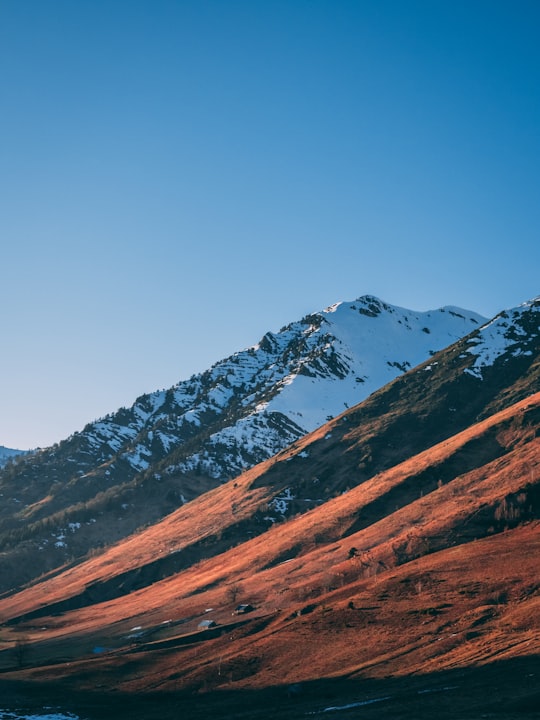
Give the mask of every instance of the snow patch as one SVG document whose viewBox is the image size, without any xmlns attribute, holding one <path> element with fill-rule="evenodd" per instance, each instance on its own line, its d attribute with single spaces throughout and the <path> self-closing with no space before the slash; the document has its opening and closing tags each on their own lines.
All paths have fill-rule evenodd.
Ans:
<svg viewBox="0 0 540 720">
<path fill-rule="evenodd" d="M 295 497 L 291 492 L 290 488 L 286 488 L 280 495 L 275 497 L 268 505 L 270 509 L 272 509 L 282 515 L 286 514 L 290 503 Z"/>
</svg>

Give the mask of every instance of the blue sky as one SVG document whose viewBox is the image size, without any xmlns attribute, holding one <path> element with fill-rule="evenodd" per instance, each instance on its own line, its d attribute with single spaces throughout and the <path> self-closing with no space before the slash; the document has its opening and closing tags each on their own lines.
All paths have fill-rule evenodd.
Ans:
<svg viewBox="0 0 540 720">
<path fill-rule="evenodd" d="M 1 280 L 0 445 L 23 448 L 49 445 L 145 392 L 169 386 L 309 312 L 370 292 L 394 304 L 422 311 L 451 303 L 491 316 L 539 294 L 540 242 L 540 4 L 535 1 L 385 0 L 1 0 L 0 5 L 0 194 Z"/>
</svg>

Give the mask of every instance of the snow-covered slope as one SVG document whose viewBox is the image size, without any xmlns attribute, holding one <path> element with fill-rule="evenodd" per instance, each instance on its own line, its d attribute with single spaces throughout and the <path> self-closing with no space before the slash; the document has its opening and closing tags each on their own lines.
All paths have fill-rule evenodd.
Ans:
<svg viewBox="0 0 540 720">
<path fill-rule="evenodd" d="M 179 383 L 173 388 L 139 398 L 129 410 L 122 410 L 86 427 L 82 434 L 86 452 L 97 455 L 101 464 L 116 455 L 138 473 L 158 463 L 160 471 L 175 474 L 196 473 L 224 480 L 274 454 L 293 441 L 367 396 L 375 390 L 479 326 L 485 319 L 475 313 L 452 307 L 422 313 L 391 306 L 371 296 L 364 296 L 353 302 L 339 303 L 285 327 L 277 333 L 267 333 L 258 344 L 219 362 L 206 372 Z"/>
<path fill-rule="evenodd" d="M 493 365 L 496 360 L 509 353 L 514 357 L 522 356 L 531 356 L 534 351 L 527 346 L 534 344 L 539 335 L 540 329 L 540 295 L 534 299 L 526 302 L 515 308 L 501 313 L 483 327 L 477 335 L 471 338 L 468 353 L 476 356 L 474 364 L 465 371 L 472 375 L 482 379 L 484 369 Z"/>
<path fill-rule="evenodd" d="M 429 312 L 419 313 L 388 305 L 373 297 L 365 296 L 353 302 L 339 303 L 286 327 L 276 334 L 267 333 L 259 344 L 214 367 L 211 376 L 217 385 L 213 393 L 213 401 L 227 406 L 238 388 L 244 394 L 240 402 L 241 415 L 211 435 L 202 450 L 189 457 L 177 467 L 184 471 L 198 466 L 216 477 L 232 476 L 256 462 L 271 456 L 295 439 L 314 429 L 351 406 L 360 402 L 380 387 L 479 326 L 483 319 L 477 314 L 451 307 Z M 208 412 L 208 402 L 204 400 L 190 411 L 190 418 Z M 226 454 L 229 466 L 224 468 L 221 458 Z"/>
<path fill-rule="evenodd" d="M 358 402 L 394 378 L 475 329 L 485 320 L 478 314 L 451 306 L 428 312 L 417 312 L 389 305 L 372 296 L 364 296 L 352 302 L 342 302 L 290 324 L 276 333 L 268 332 L 259 343 L 217 363 L 207 371 L 180 382 L 172 388 L 141 396 L 130 408 L 123 408 L 89 425 L 55 447 L 41 451 L 28 460 L 21 472 L 34 474 L 41 484 L 49 477 L 57 482 L 70 482 L 75 497 L 74 483 L 84 477 L 101 478 L 103 488 L 131 479 L 139 473 L 152 473 L 159 479 L 161 475 L 205 477 L 217 482 L 231 478 L 241 471 L 273 455 L 301 436 Z M 187 499 L 198 491 L 193 487 L 187 494 L 181 489 L 178 496 Z"/>
</svg>

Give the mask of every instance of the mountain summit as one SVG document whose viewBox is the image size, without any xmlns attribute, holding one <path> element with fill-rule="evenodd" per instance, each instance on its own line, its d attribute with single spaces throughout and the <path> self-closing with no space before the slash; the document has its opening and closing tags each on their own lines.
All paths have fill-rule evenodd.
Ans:
<svg viewBox="0 0 540 720">
<path fill-rule="evenodd" d="M 13 514 L 13 507 L 4 502 L 6 523 L 24 555 L 22 539 L 38 545 L 45 567 L 51 567 L 102 542 L 111 542 L 174 510 L 178 506 L 268 458 L 439 351 L 478 328 L 485 318 L 454 306 L 426 312 L 416 312 L 387 304 L 369 294 L 351 302 L 342 302 L 290 324 L 275 333 L 267 332 L 259 343 L 215 364 L 208 370 L 168 389 L 139 397 L 130 408 L 123 408 L 89 425 L 59 444 L 23 458 L 3 471 L 0 480 L 4 497 L 11 497 L 22 510 Z"/>
<path fill-rule="evenodd" d="M 158 393 L 139 399 L 131 410 L 128 445 L 123 457 L 135 471 L 145 470 L 149 465 L 167 458 L 161 466 L 169 474 L 188 474 L 194 472 L 222 481 L 273 455 L 287 445 L 363 399 L 394 378 L 476 328 L 484 319 L 477 314 L 451 307 L 430 312 L 418 313 L 389 305 L 371 296 L 364 296 L 353 302 L 339 303 L 284 327 L 276 334 L 268 332 L 257 345 L 219 362 L 208 371 L 179 384 L 166 393 Z M 98 445 L 122 442 L 124 431 L 116 428 L 116 417 L 112 416 L 100 423 L 93 433 L 94 442 Z M 197 437 L 196 448 L 186 440 Z"/>
</svg>

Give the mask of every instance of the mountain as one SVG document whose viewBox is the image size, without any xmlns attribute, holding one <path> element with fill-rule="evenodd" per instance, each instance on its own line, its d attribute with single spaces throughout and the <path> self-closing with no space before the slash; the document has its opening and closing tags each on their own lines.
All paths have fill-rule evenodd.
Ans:
<svg viewBox="0 0 540 720">
<path fill-rule="evenodd" d="M 71 559 L 79 558 L 93 548 L 111 543 L 175 510 L 180 505 L 273 455 L 451 343 L 479 327 L 483 317 L 452 306 L 421 313 L 392 306 L 368 295 L 351 302 L 339 303 L 284 327 L 277 333 L 267 333 L 257 345 L 235 354 L 170 389 L 142 396 L 133 404 L 90 424 L 61 443 L 19 460 L 0 474 L 0 489 L 6 499 L 0 513 L 0 590 L 10 588 Z"/>
<path fill-rule="evenodd" d="M 11 449 L 4 446 L 0 446 L 0 468 L 4 467 L 9 461 L 19 456 L 27 453 L 29 451 L 23 451 L 15 449 Z"/>
<path fill-rule="evenodd" d="M 183 505 L 162 520 L 78 564 L 59 569 L 0 599 L 2 683 L 16 679 L 68 693 L 73 700 L 95 689 L 110 707 L 130 707 L 130 717 L 175 717 L 180 706 L 190 717 L 275 718 L 347 716 L 357 707 L 365 717 L 442 718 L 498 717 L 512 720 L 533 716 L 538 706 L 537 674 L 540 651 L 540 591 L 537 568 L 540 536 L 540 304 L 540 297 L 504 313 L 399 377 L 269 459 Z M 254 608 L 247 615 L 234 613 L 239 602 Z M 203 619 L 216 624 L 203 631 L 198 627 Z"/>
</svg>

